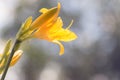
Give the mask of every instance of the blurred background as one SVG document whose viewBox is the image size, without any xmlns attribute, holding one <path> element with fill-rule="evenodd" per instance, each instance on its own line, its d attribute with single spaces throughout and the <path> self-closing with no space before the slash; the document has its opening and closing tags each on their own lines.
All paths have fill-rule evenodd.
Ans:
<svg viewBox="0 0 120 80">
<path fill-rule="evenodd" d="M 26 19 L 28 17 L 32 15 L 34 19 L 40 15 L 41 13 L 37 12 L 43 7 L 50 8 L 57 6 L 57 2 L 59 1 L 61 4 L 61 9 L 60 16 L 62 17 L 64 24 L 64 28 L 69 25 L 69 24 L 72 19 L 74 20 L 74 24 L 72 25 L 71 30 L 76 33 L 79 37 L 75 40 L 67 43 L 62 42 L 64 45 L 65 49 L 65 53 L 63 56 L 59 56 L 59 46 L 55 44 L 46 41 L 35 39 L 28 40 L 22 43 L 21 48 L 24 52 L 21 59 L 19 61 L 15 66 L 10 68 L 7 74 L 6 80 L 120 80 L 120 0 L 2 0 L 0 2 L 0 52 L 1 54 L 3 50 L 6 42 L 9 39 L 15 40 L 15 36 L 21 25 Z"/>
</svg>

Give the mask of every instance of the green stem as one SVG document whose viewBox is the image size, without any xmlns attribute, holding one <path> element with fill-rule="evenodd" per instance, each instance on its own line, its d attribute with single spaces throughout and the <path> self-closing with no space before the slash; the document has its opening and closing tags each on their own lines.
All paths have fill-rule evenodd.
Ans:
<svg viewBox="0 0 120 80">
<path fill-rule="evenodd" d="M 17 40 L 16 40 L 14 44 L 11 52 L 7 62 L 4 70 L 2 75 L 1 80 L 4 80 L 6 76 L 10 63 L 14 54 L 17 49 L 18 51 L 18 49 L 20 45 L 21 41 Z"/>
</svg>

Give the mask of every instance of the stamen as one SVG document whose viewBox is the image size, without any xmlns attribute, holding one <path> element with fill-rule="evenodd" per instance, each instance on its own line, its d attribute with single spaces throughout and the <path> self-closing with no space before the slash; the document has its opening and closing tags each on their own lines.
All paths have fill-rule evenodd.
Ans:
<svg viewBox="0 0 120 80">
<path fill-rule="evenodd" d="M 72 20 L 68 27 L 65 29 L 69 29 L 72 25 L 74 21 Z"/>
</svg>

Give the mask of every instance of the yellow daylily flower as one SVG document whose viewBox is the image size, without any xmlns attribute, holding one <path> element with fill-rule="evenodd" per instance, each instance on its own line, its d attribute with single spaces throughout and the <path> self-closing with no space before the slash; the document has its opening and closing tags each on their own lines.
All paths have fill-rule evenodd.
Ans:
<svg viewBox="0 0 120 80">
<path fill-rule="evenodd" d="M 10 66 L 14 66 L 20 58 L 22 55 L 23 51 L 21 50 L 17 50 L 14 55 L 11 61 Z M 2 71 L 3 71 L 6 64 L 7 59 L 8 61 L 8 56 L 11 54 L 7 54 L 7 56 L 5 56 L 2 60 L 0 64 L 0 73 L 2 73 Z M 0 54 L 0 58 L 2 58 L 2 54 Z"/>
<path fill-rule="evenodd" d="M 33 33 L 33 37 L 36 38 L 42 39 L 45 40 L 58 44 L 60 47 L 60 51 L 59 55 L 65 54 L 64 53 L 64 46 L 58 41 L 64 41 L 66 42 L 76 39 L 77 37 L 75 33 L 69 30 L 70 25 L 71 27 L 72 21 L 71 24 L 65 29 L 62 27 L 63 25 L 62 19 L 59 17 L 58 16 L 60 11 L 60 7 L 61 7 L 60 3 L 58 3 L 58 6 L 51 9 L 42 8 L 40 11 L 40 12 L 44 13 L 40 16 L 34 21 L 33 22 L 31 25 L 32 30 L 34 28 L 39 28 Z"/>
<path fill-rule="evenodd" d="M 73 40 L 75 40 L 77 37 L 77 35 L 73 32 L 68 29 L 71 27 L 71 26 L 73 22 L 73 20 L 70 25 L 65 29 L 61 26 L 63 26 L 63 22 L 61 18 L 57 15 L 59 15 L 61 6 L 59 2 L 57 6 L 58 7 L 54 7 L 50 9 L 42 8 L 39 12 L 43 13 L 37 18 L 33 21 L 32 22 L 32 17 L 29 17 L 22 26 L 22 27 L 19 33 L 18 34 L 18 40 L 21 41 L 26 40 L 30 38 L 36 38 L 46 40 L 50 42 L 52 42 L 58 44 L 60 47 L 60 53 L 58 54 L 62 55 L 64 52 L 64 46 L 58 41 L 62 41 L 67 42 Z"/>
<path fill-rule="evenodd" d="M 34 32 L 41 27 L 47 24 L 48 26 L 48 24 L 51 25 L 57 20 L 58 15 L 60 11 L 60 3 L 58 3 L 58 6 L 50 9 L 49 10 L 45 8 L 43 8 L 39 11 L 43 13 L 44 14 L 41 14 L 38 18 L 33 21 L 32 22 L 32 17 L 31 16 L 27 18 L 29 19 L 26 19 L 25 23 L 22 24 L 21 28 L 18 33 L 17 35 L 17 39 L 21 41 L 28 39 L 29 39 Z"/>
</svg>

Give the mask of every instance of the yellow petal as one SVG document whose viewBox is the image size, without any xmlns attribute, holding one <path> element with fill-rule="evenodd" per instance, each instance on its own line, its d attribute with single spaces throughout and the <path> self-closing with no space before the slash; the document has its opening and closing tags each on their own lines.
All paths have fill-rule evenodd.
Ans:
<svg viewBox="0 0 120 80">
<path fill-rule="evenodd" d="M 51 24 L 50 26 L 50 24 L 43 27 L 40 27 L 39 30 L 38 30 L 34 33 L 33 37 L 41 39 L 48 39 L 48 37 L 50 41 L 52 38 L 50 39 L 49 35 L 54 34 L 56 32 L 62 27 L 63 23 L 61 18 L 59 16 L 57 20 L 53 25 Z"/>
<path fill-rule="evenodd" d="M 54 40 L 51 42 L 58 44 L 60 46 L 60 50 L 59 54 L 60 56 L 64 54 L 64 47 L 59 41 L 55 40 Z"/>
<path fill-rule="evenodd" d="M 51 26 L 49 32 L 52 33 L 53 33 L 61 29 L 63 25 L 62 19 L 59 17 L 58 17 L 57 21 Z"/>
<path fill-rule="evenodd" d="M 53 24 L 49 24 L 43 27 L 40 27 L 38 31 L 37 30 L 35 34 L 39 34 L 37 35 L 43 34 L 44 35 L 47 31 L 48 35 L 53 33 L 57 31 L 62 27 L 63 23 L 60 17 L 59 17 L 55 23 Z"/>
<path fill-rule="evenodd" d="M 38 12 L 45 13 L 50 9 L 44 8 L 43 8 L 39 10 L 40 11 Z"/>
<path fill-rule="evenodd" d="M 50 9 L 45 13 L 38 17 L 31 25 L 31 29 L 35 29 L 45 25 L 45 24 L 49 24 L 48 23 L 56 21 L 57 18 L 60 11 L 60 3 L 58 3 L 58 7 L 53 7 L 55 8 Z"/>
<path fill-rule="evenodd" d="M 67 42 L 73 40 L 75 40 L 77 37 L 75 33 L 69 30 L 65 29 L 60 29 L 60 30 L 53 34 L 49 35 L 49 37 L 50 37 L 54 40 L 58 40 Z"/>
<path fill-rule="evenodd" d="M 17 50 L 19 51 L 16 51 L 14 55 L 10 64 L 10 66 L 16 65 L 14 64 L 19 60 L 22 55 L 23 51 L 21 50 Z"/>
<path fill-rule="evenodd" d="M 67 41 L 65 42 L 73 40 L 77 38 L 77 35 L 73 32 L 69 30 L 69 29 L 73 23 L 73 19 L 71 22 L 69 26 L 65 29 L 62 28 L 63 24 L 62 19 L 60 18 L 58 18 L 55 24 L 51 27 L 49 31 L 50 31 L 48 35 L 50 36 L 48 37 L 54 40 Z"/>
<path fill-rule="evenodd" d="M 53 9 L 48 11 L 40 16 L 32 23 L 31 28 L 31 29 L 35 29 L 40 27 L 41 26 L 45 24 L 49 21 L 50 21 L 53 16 L 54 16 L 57 11 L 57 8 L 55 8 Z"/>
</svg>

